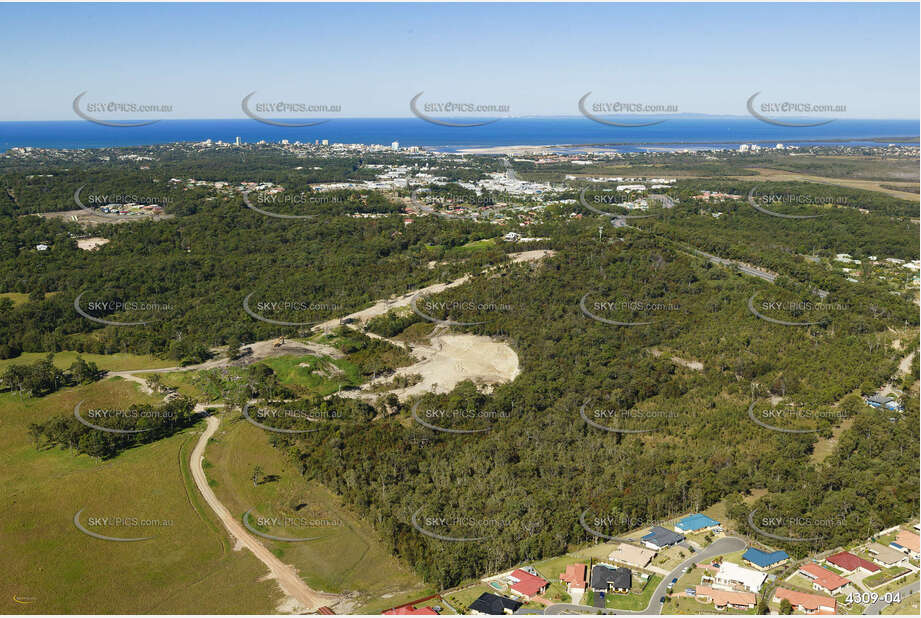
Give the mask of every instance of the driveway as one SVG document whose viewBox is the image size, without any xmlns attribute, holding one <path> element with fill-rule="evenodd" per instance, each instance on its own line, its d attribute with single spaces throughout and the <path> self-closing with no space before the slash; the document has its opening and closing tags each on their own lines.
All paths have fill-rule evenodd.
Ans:
<svg viewBox="0 0 921 618">
<path fill-rule="evenodd" d="M 642 610 L 598 609 L 583 605 L 563 604 L 551 605 L 544 610 L 544 614 L 551 615 L 591 613 L 603 612 L 604 614 L 627 615 L 662 614 L 662 606 L 659 602 L 659 598 L 666 595 L 666 588 L 673 578 L 680 577 L 684 568 L 718 555 L 739 551 L 747 547 L 747 542 L 737 537 L 724 537 L 719 539 L 706 548 L 696 553 L 673 569 L 669 574 L 664 577 L 655 590 L 646 608 Z"/>
</svg>

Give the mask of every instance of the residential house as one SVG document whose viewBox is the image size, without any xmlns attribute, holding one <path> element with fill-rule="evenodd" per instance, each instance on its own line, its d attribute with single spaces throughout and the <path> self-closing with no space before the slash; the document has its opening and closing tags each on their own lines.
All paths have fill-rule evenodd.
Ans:
<svg viewBox="0 0 921 618">
<path fill-rule="evenodd" d="M 879 394 L 875 394 L 865 399 L 866 404 L 872 407 L 878 408 L 882 408 L 894 411 L 900 411 L 904 410 L 904 406 L 895 398 Z"/>
<path fill-rule="evenodd" d="M 559 576 L 560 581 L 566 583 L 568 593 L 572 594 L 574 592 L 583 593 L 586 587 L 586 572 L 587 568 L 585 564 L 579 563 L 567 565 L 566 571 Z"/>
<path fill-rule="evenodd" d="M 921 559 L 921 536 L 906 530 L 900 529 L 895 540 L 894 544 L 899 546 L 895 548 L 908 554 L 912 558 L 916 560 Z"/>
<path fill-rule="evenodd" d="M 737 609 L 741 610 L 754 608 L 757 603 L 757 596 L 750 592 L 730 591 L 715 589 L 709 586 L 701 585 L 697 585 L 694 589 L 696 599 L 705 603 L 713 603 L 716 609 L 721 610 L 728 608 Z"/>
<path fill-rule="evenodd" d="M 859 572 L 865 574 L 870 574 L 880 572 L 880 567 L 871 562 L 846 551 L 844 551 L 828 556 L 824 561 L 838 568 L 848 574 Z"/>
<path fill-rule="evenodd" d="M 832 595 L 841 594 L 851 583 L 849 580 L 815 563 L 810 562 L 803 565 L 799 568 L 798 573 L 803 576 L 812 581 L 812 585 L 813 589 Z"/>
<path fill-rule="evenodd" d="M 609 560 L 620 563 L 641 568 L 645 568 L 652 560 L 657 555 L 655 551 L 626 543 L 621 543 L 619 547 L 609 554 Z"/>
<path fill-rule="evenodd" d="M 742 560 L 747 564 L 761 571 L 766 571 L 785 564 L 789 561 L 789 555 L 784 551 L 780 550 L 772 552 L 765 552 L 750 546 L 742 555 Z"/>
<path fill-rule="evenodd" d="M 602 564 L 598 564 L 592 568 L 590 586 L 594 592 L 606 592 L 611 591 L 619 593 L 627 593 L 631 590 L 632 584 L 632 573 L 630 569 L 623 567 L 614 567 Z"/>
<path fill-rule="evenodd" d="M 731 562 L 723 561 L 714 577 L 713 587 L 718 589 L 727 590 L 742 590 L 754 593 L 758 593 L 767 576 L 765 573 L 758 571 L 746 568 Z"/>
<path fill-rule="evenodd" d="M 884 567 L 889 568 L 899 566 L 907 566 L 909 562 L 908 556 L 901 551 L 895 548 L 884 546 L 878 543 L 871 543 L 867 546 L 867 550 L 874 562 Z"/>
<path fill-rule="evenodd" d="M 549 581 L 522 569 L 517 569 L 509 575 L 508 579 L 512 582 L 510 588 L 512 592 L 528 601 L 532 598 L 545 592 L 549 585 Z"/>
<path fill-rule="evenodd" d="M 650 533 L 642 537 L 644 544 L 649 548 L 658 551 L 684 541 L 685 537 L 682 535 L 667 529 L 660 526 L 653 526 Z"/>
<path fill-rule="evenodd" d="M 523 603 L 509 598 L 489 593 L 484 593 L 471 603 L 468 609 L 471 614 L 478 615 L 495 615 L 512 614 L 521 607 Z"/>
<path fill-rule="evenodd" d="M 837 614 L 837 603 L 834 598 L 791 590 L 780 587 L 774 590 L 773 601 L 779 603 L 785 599 L 789 601 L 795 611 L 801 611 L 807 614 L 824 615 Z"/>
<path fill-rule="evenodd" d="M 720 527 L 720 522 L 700 513 L 696 513 L 685 517 L 676 522 L 675 527 L 676 532 L 685 534 L 690 533 L 702 532 L 712 530 Z"/>
</svg>

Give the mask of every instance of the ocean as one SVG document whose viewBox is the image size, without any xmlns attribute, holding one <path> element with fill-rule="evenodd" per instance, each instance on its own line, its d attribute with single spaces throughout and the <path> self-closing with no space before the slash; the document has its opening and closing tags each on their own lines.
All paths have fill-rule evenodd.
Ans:
<svg viewBox="0 0 921 618">
<path fill-rule="evenodd" d="M 654 126 L 628 128 L 607 126 L 581 117 L 509 118 L 480 127 L 449 127 L 432 124 L 418 118 L 368 118 L 334 119 L 317 126 L 291 128 L 268 125 L 252 119 L 189 120 L 165 120 L 142 127 L 107 127 L 83 120 L 64 121 L 0 122 L 0 152 L 16 146 L 66 149 L 133 146 L 179 142 L 196 142 L 208 139 L 232 142 L 238 137 L 247 144 L 261 140 L 276 142 L 283 140 L 307 142 L 326 139 L 331 143 L 390 144 L 396 140 L 403 146 L 417 146 L 451 152 L 463 148 L 523 145 L 606 145 L 615 150 L 627 152 L 666 148 L 721 148 L 744 142 L 759 143 L 880 145 L 871 138 L 915 138 L 911 143 L 918 144 L 919 120 L 838 120 L 819 127 L 786 127 L 771 125 L 750 117 L 675 118 Z"/>
</svg>

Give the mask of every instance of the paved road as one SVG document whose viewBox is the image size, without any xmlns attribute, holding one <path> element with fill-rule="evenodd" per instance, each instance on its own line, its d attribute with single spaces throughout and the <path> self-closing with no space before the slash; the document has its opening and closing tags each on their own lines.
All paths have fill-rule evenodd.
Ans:
<svg viewBox="0 0 921 618">
<path fill-rule="evenodd" d="M 293 567 L 284 563 L 266 548 L 263 544 L 247 531 L 239 520 L 233 516 L 219 500 L 208 483 L 202 464 L 206 445 L 221 424 L 217 417 L 211 415 L 207 420 L 207 426 L 193 450 L 190 459 L 190 468 L 197 487 L 208 505 L 216 514 L 230 534 L 246 547 L 269 568 L 273 579 L 276 579 L 285 594 L 295 599 L 304 607 L 304 611 L 316 611 L 319 607 L 332 604 L 339 598 L 335 595 L 318 592 L 309 587 L 298 575 Z"/>
<path fill-rule="evenodd" d="M 564 604 L 556 604 L 547 607 L 544 613 L 549 615 L 595 613 L 601 611 L 609 615 L 631 615 L 662 614 L 662 606 L 659 602 L 659 598 L 666 595 L 666 588 L 673 578 L 680 577 L 684 568 L 718 555 L 740 551 L 748 545 L 743 539 L 736 537 L 724 537 L 716 541 L 705 549 L 694 554 L 671 571 L 659 584 L 653 594 L 648 605 L 644 610 L 598 609 L 582 605 Z"/>
<path fill-rule="evenodd" d="M 900 595 L 900 601 L 904 600 L 913 593 L 919 593 L 919 581 L 915 581 L 892 593 Z M 871 604 L 866 607 L 863 613 L 866 615 L 879 615 L 884 608 L 891 604 L 881 598 L 875 603 Z"/>
</svg>

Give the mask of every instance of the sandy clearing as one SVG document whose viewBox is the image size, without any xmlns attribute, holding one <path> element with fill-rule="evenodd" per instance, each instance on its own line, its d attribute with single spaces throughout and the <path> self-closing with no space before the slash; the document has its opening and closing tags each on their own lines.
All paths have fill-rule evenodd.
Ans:
<svg viewBox="0 0 921 618">
<path fill-rule="evenodd" d="M 288 598 L 279 605 L 278 609 L 296 613 L 312 612 L 324 605 L 329 605 L 337 601 L 339 596 L 315 591 L 300 579 L 293 567 L 282 562 L 259 541 L 245 530 L 241 522 L 236 519 L 218 499 L 209 485 L 202 464 L 206 445 L 221 424 L 217 416 L 208 416 L 207 426 L 193 450 L 190 459 L 190 466 L 195 483 L 206 502 L 217 515 L 231 536 L 248 549 L 269 568 L 271 578 L 276 580 L 283 592 Z"/>
<path fill-rule="evenodd" d="M 402 401 L 428 392 L 447 393 L 454 389 L 461 381 L 470 380 L 479 387 L 490 387 L 514 380 L 520 373 L 518 356 L 512 348 L 506 344 L 484 336 L 464 334 L 445 334 L 432 337 L 429 345 L 411 345 L 413 355 L 419 359 L 416 363 L 399 369 L 391 376 L 383 377 L 366 384 L 364 388 L 380 383 L 392 381 L 394 377 L 417 374 L 422 376 L 422 381 L 409 387 L 390 391 Z M 376 398 L 382 394 L 362 390 L 341 392 L 339 396 L 359 398 Z"/>
<path fill-rule="evenodd" d="M 385 314 L 392 309 L 409 306 L 414 297 L 432 295 L 465 284 L 471 279 L 471 275 L 466 275 L 451 282 L 433 284 L 417 290 L 378 301 L 370 307 L 345 316 L 332 319 L 311 327 L 315 331 L 328 331 L 338 327 L 344 319 L 360 323 L 365 324 L 371 319 Z M 555 255 L 555 250 L 541 249 L 507 254 L 509 259 L 513 263 L 531 262 L 540 260 L 546 257 Z M 488 272 L 500 266 L 487 268 L 484 272 Z"/>
<path fill-rule="evenodd" d="M 395 296 L 382 300 L 367 308 L 340 318 L 335 318 L 319 324 L 312 328 L 316 331 L 320 330 L 327 331 L 338 327 L 342 320 L 349 319 L 365 324 L 372 318 L 385 314 L 391 309 L 409 306 L 413 298 L 417 295 L 423 295 L 436 294 L 448 289 L 464 284 L 471 278 L 467 275 L 449 283 L 442 283 L 434 284 L 418 290 Z"/>
<path fill-rule="evenodd" d="M 691 361 L 675 356 L 671 356 L 670 360 L 676 364 L 687 368 L 699 371 L 703 371 L 704 367 L 703 363 L 699 361 Z M 658 358 L 662 355 L 662 351 L 656 348 L 652 348 L 648 351 L 655 357 Z"/>
<path fill-rule="evenodd" d="M 77 245 L 79 249 L 91 251 L 94 250 L 110 242 L 110 240 L 102 237 L 90 237 L 92 238 L 77 239 Z"/>
<path fill-rule="evenodd" d="M 542 249 L 540 250 L 534 250 L 508 254 L 508 256 L 513 263 L 518 263 L 538 261 L 546 257 L 551 257 L 557 253 L 554 250 Z"/>
</svg>

